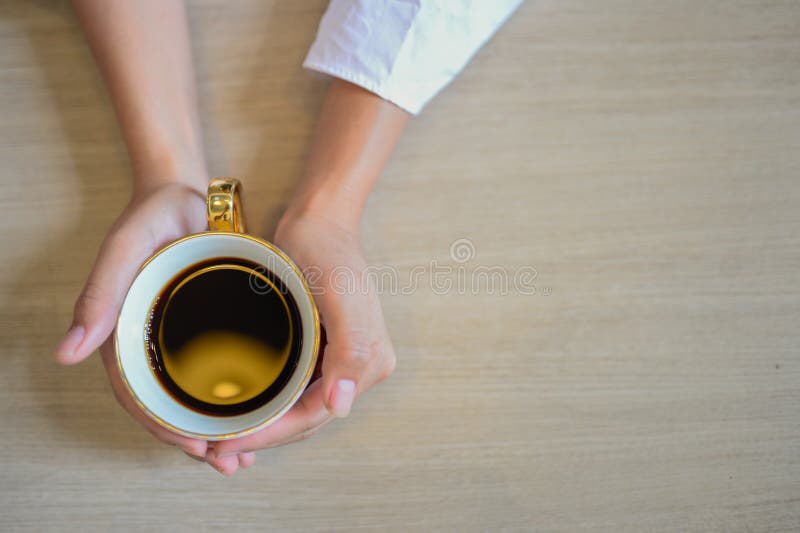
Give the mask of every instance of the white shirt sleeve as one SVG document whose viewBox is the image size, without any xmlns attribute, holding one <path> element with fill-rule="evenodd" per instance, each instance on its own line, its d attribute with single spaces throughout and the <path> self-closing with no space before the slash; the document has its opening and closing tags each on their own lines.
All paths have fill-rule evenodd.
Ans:
<svg viewBox="0 0 800 533">
<path fill-rule="evenodd" d="M 321 20 L 316 38 L 303 64 L 306 68 L 343 79 L 362 87 L 414 114 L 419 113 L 426 103 L 458 74 L 483 44 L 491 37 L 523 0 L 332 0 Z"/>
</svg>

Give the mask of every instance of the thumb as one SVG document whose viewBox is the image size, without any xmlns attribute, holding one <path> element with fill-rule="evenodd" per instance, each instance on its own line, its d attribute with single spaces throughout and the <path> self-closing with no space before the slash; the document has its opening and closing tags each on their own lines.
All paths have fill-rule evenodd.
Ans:
<svg viewBox="0 0 800 533">
<path fill-rule="evenodd" d="M 354 324 L 366 324 L 367 320 L 359 320 L 359 313 L 335 315 L 328 323 L 326 332 L 328 344 L 324 347 L 322 366 L 322 389 L 323 401 L 330 414 L 337 417 L 346 417 L 350 411 L 360 386 L 364 387 L 369 385 L 360 382 L 377 356 L 378 344 L 373 341 L 368 327 L 359 327 Z"/>
<path fill-rule="evenodd" d="M 100 347 L 113 331 L 117 316 L 127 291 L 140 265 L 147 255 L 135 238 L 128 237 L 120 230 L 108 234 L 101 247 L 96 262 L 84 287 L 75 304 L 72 325 L 62 341 L 55 351 L 55 359 L 63 364 L 72 364 L 82 361 Z"/>
</svg>

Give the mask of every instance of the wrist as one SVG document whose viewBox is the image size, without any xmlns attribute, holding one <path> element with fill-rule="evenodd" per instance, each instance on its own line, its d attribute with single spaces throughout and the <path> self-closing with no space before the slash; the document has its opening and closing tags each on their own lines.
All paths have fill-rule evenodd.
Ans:
<svg viewBox="0 0 800 533">
<path fill-rule="evenodd" d="M 322 187 L 311 191 L 298 191 L 292 198 L 277 226 L 288 226 L 298 221 L 306 220 L 313 221 L 332 226 L 354 235 L 360 235 L 361 216 L 364 204 L 352 196 L 341 190 Z"/>
<path fill-rule="evenodd" d="M 200 127 L 196 114 L 189 108 L 179 106 L 160 113 L 140 113 L 133 116 L 126 114 L 121 115 L 122 130 L 130 158 L 134 181 L 134 194 L 167 185 L 178 184 L 196 189 L 205 195 L 209 179 Z"/>
<path fill-rule="evenodd" d="M 359 234 L 360 223 L 368 192 L 354 190 L 334 178 L 305 179 L 306 184 L 295 192 L 280 221 L 280 225 L 285 225 L 297 220 L 314 220 L 336 226 L 353 234 Z"/>
<path fill-rule="evenodd" d="M 205 196 L 210 179 L 202 151 L 194 150 L 174 150 L 165 148 L 161 150 L 151 150 L 145 155 L 140 152 L 135 157 L 132 152 L 131 161 L 133 169 L 133 188 L 132 193 L 134 197 L 146 194 L 150 191 L 169 185 L 179 185 L 193 189 Z"/>
</svg>

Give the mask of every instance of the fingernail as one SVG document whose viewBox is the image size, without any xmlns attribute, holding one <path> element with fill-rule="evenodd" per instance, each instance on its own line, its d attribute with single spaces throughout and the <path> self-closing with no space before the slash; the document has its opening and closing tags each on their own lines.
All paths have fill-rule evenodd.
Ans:
<svg viewBox="0 0 800 533">
<path fill-rule="evenodd" d="M 187 452 L 184 452 L 188 457 L 196 461 L 201 462 L 205 462 L 205 457 L 201 457 L 191 454 Z"/>
<path fill-rule="evenodd" d="M 85 335 L 85 328 L 80 325 L 71 328 L 66 335 L 55 351 L 56 357 L 63 358 L 72 358 L 78 346 L 79 346 Z"/>
<path fill-rule="evenodd" d="M 332 394 L 331 402 L 333 414 L 338 417 L 344 417 L 348 415 L 351 409 L 355 395 L 355 384 L 354 380 L 344 379 L 337 381 Z"/>
</svg>

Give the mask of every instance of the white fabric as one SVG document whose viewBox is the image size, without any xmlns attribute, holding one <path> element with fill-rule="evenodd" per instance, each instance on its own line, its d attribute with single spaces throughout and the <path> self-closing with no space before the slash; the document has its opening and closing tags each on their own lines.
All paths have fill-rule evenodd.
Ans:
<svg viewBox="0 0 800 533">
<path fill-rule="evenodd" d="M 332 0 L 321 20 L 316 38 L 303 64 L 306 68 L 347 80 L 372 92 L 414 114 L 419 113 L 426 103 L 458 74 L 482 45 L 487 41 L 523 0 Z"/>
</svg>

